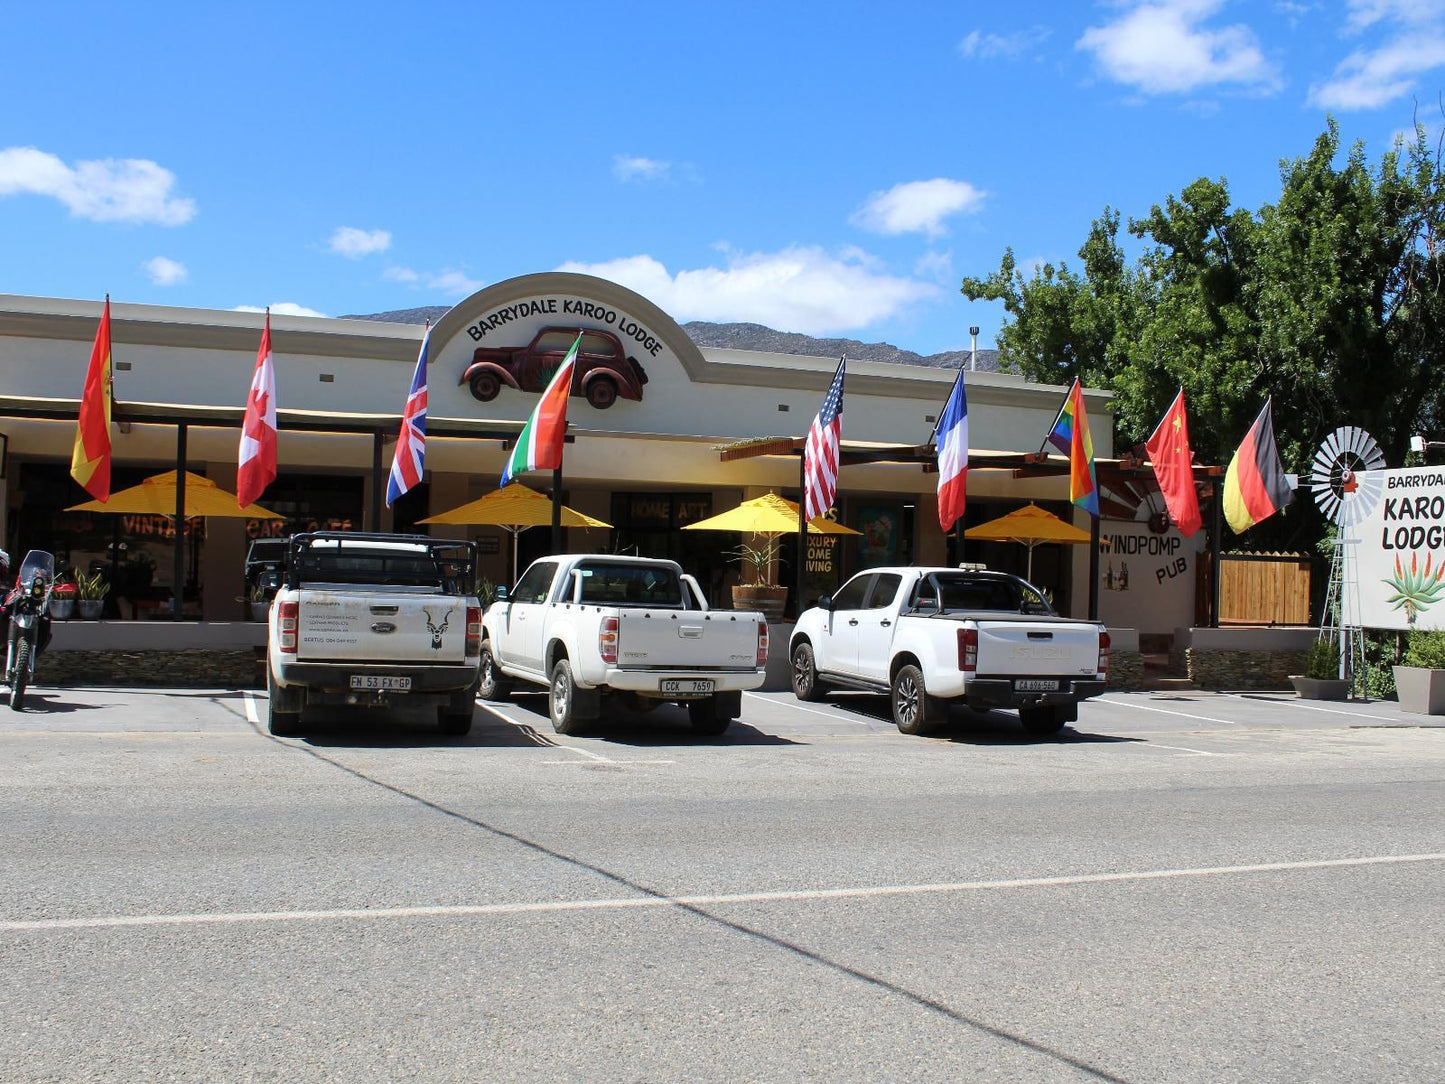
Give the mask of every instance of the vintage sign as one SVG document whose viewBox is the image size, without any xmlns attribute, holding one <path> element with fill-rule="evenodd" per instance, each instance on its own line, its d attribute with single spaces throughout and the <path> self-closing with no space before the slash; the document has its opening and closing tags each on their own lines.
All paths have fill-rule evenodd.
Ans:
<svg viewBox="0 0 1445 1084">
<path fill-rule="evenodd" d="M 1132 628 L 1144 633 L 1169 633 L 1193 623 L 1197 555 L 1205 537 L 1202 532 L 1187 540 L 1174 529 L 1156 534 L 1146 521 L 1103 520 L 1100 525 L 1101 548 L 1099 568 L 1099 618 L 1111 627 Z"/>
<path fill-rule="evenodd" d="M 1344 528 L 1344 571 L 1342 596 L 1346 623 L 1371 629 L 1445 629 L 1445 467 L 1424 467 L 1367 472 L 1383 481 L 1376 504 L 1355 526 Z"/>
</svg>

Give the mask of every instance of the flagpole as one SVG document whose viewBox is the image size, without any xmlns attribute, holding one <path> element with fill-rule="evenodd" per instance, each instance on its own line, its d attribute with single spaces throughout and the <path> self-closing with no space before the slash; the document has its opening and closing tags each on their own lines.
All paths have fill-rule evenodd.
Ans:
<svg viewBox="0 0 1445 1084">
<path fill-rule="evenodd" d="M 562 469 L 560 464 L 552 471 L 552 483 L 551 550 L 552 554 L 559 554 L 563 552 L 562 530 L 561 524 L 562 492 Z"/>
<path fill-rule="evenodd" d="M 173 583 L 172 620 L 177 621 L 181 620 L 184 585 L 184 540 L 185 486 L 185 467 L 187 459 L 187 445 L 188 427 L 186 422 L 180 422 L 177 427 L 175 528 L 176 532 L 173 557 Z"/>
<path fill-rule="evenodd" d="M 802 613 L 804 608 L 803 599 L 805 587 L 806 553 L 806 534 L 807 530 L 806 509 L 807 496 L 806 489 L 806 446 L 800 459 L 799 476 L 798 539 L 795 556 L 794 597 L 794 615 L 795 621 Z"/>
</svg>

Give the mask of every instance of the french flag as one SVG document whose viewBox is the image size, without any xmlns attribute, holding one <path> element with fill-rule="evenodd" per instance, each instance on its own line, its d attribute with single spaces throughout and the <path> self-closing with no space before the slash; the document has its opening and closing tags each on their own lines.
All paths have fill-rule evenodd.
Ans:
<svg viewBox="0 0 1445 1084">
<path fill-rule="evenodd" d="M 387 487 L 386 502 L 388 507 L 422 480 L 425 454 L 427 403 L 427 365 L 430 331 L 429 322 L 425 331 L 407 401 L 405 406 Z"/>
<path fill-rule="evenodd" d="M 966 481 L 968 466 L 968 416 L 963 369 L 959 373 L 943 412 L 937 432 L 936 449 L 938 460 L 938 509 L 941 528 L 946 535 L 965 511 Z"/>
</svg>

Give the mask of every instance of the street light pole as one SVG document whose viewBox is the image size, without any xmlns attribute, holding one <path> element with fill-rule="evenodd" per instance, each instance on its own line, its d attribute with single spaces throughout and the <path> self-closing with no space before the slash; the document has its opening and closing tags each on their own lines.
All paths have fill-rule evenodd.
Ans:
<svg viewBox="0 0 1445 1084">
<path fill-rule="evenodd" d="M 969 371 L 976 371 L 977 349 L 977 337 L 980 330 L 978 326 L 970 326 L 969 331 L 971 338 L 971 345 Z"/>
</svg>

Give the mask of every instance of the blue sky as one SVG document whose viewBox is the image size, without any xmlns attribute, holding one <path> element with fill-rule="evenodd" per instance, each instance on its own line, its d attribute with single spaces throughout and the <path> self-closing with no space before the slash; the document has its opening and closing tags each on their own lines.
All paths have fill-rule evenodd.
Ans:
<svg viewBox="0 0 1445 1084">
<path fill-rule="evenodd" d="M 1374 162 L 1416 113 L 1437 133 L 1445 78 L 1445 0 L 1153 0 L 1149 2 L 790 4 L 554 3 L 545 4 L 10 4 L 0 35 L 0 292 L 221 308 L 259 306 L 329 315 L 453 303 L 489 282 L 559 268 L 597 273 L 639 290 L 679 320 L 754 321 L 785 330 L 886 341 L 922 353 L 967 347 L 970 323 L 990 346 L 1003 312 L 959 295 L 961 276 L 990 272 L 1010 245 L 1022 264 L 1071 258 L 1106 204 L 1135 217 L 1200 176 L 1227 178 L 1235 204 L 1253 209 L 1277 196 L 1280 158 L 1304 155 L 1333 113 L 1347 143 L 1362 140 Z"/>
</svg>

